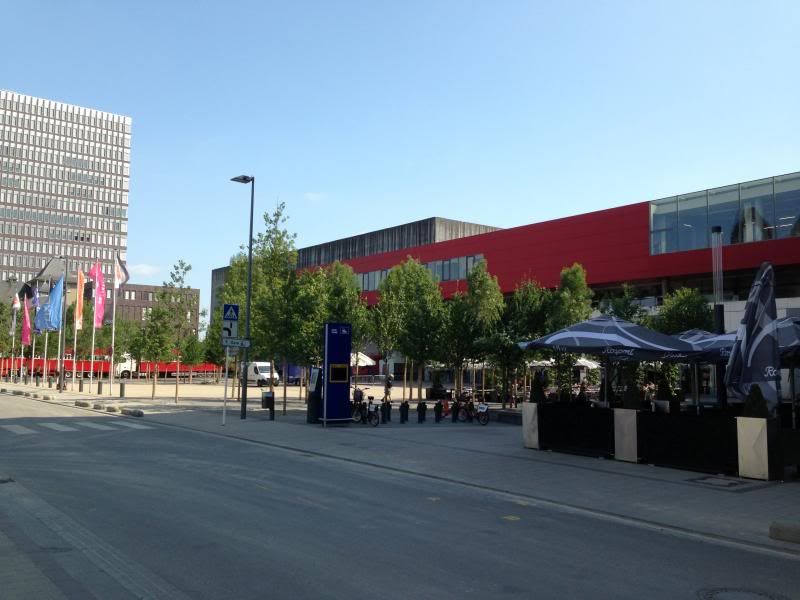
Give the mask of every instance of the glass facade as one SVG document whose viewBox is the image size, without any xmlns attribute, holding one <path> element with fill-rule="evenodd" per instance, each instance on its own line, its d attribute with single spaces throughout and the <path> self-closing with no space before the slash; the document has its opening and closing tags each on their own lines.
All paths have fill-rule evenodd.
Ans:
<svg viewBox="0 0 800 600">
<path fill-rule="evenodd" d="M 654 201 L 650 202 L 650 239 L 651 255 L 710 247 L 710 229 L 721 226 L 724 245 L 800 236 L 800 173 L 793 173 Z"/>
<path fill-rule="evenodd" d="M 99 259 L 106 275 L 111 276 L 114 256 L 117 250 L 125 261 L 127 246 L 127 218 L 130 166 L 131 118 L 0 90 L 0 278 L 28 281 L 54 256 L 67 256 L 70 271 L 86 270 Z"/>
<path fill-rule="evenodd" d="M 448 259 L 432 261 L 424 265 L 432 274 L 437 281 L 442 281 L 461 280 L 465 279 L 474 266 L 483 259 L 483 254 L 465 256 Z M 373 291 L 377 290 L 380 284 L 387 276 L 389 270 L 381 270 L 355 274 L 358 284 L 363 291 Z"/>
</svg>

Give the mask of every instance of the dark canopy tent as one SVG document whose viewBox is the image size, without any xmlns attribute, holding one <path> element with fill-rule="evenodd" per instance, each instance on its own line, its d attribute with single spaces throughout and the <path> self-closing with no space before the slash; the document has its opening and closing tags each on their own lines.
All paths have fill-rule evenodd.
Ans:
<svg viewBox="0 0 800 600">
<path fill-rule="evenodd" d="M 674 362 L 687 362 L 701 352 L 687 341 L 660 333 L 613 316 L 602 315 L 576 324 L 534 340 L 518 343 L 522 349 L 544 349 L 562 352 L 591 354 L 605 357 L 611 360 L 632 360 Z"/>
<path fill-rule="evenodd" d="M 727 363 L 736 337 L 736 331 L 724 334 L 715 334 L 696 329 L 683 332 L 673 337 L 691 344 L 700 352 L 694 358 L 700 362 L 717 363 Z M 782 367 L 789 368 L 792 361 L 797 362 L 800 357 L 800 318 L 788 317 L 776 320 L 775 325 L 778 332 L 778 343 Z"/>
</svg>

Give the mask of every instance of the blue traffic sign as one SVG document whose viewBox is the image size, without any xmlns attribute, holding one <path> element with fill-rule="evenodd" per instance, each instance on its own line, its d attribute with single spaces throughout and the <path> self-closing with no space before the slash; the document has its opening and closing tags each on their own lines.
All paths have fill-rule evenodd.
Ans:
<svg viewBox="0 0 800 600">
<path fill-rule="evenodd" d="M 239 304 L 224 304 L 223 311 L 223 320 L 228 321 L 239 321 Z"/>
</svg>

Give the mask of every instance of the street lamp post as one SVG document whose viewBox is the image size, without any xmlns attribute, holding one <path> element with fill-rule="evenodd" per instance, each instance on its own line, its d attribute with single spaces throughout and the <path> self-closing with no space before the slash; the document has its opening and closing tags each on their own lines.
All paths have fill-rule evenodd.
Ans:
<svg viewBox="0 0 800 600">
<path fill-rule="evenodd" d="M 723 294 L 722 231 L 721 226 L 713 226 L 711 239 L 712 253 L 712 265 L 714 308 L 714 324 L 715 334 L 725 334 Z M 717 362 L 715 366 L 715 376 L 718 407 L 723 408 L 727 407 L 727 395 L 724 380 L 726 366 Z"/>
<path fill-rule="evenodd" d="M 242 378 L 243 383 L 241 397 L 241 406 L 240 419 L 246 419 L 247 399 L 247 375 L 246 371 L 249 358 L 250 326 L 251 320 L 251 301 L 252 279 L 252 250 L 253 228 L 254 196 L 255 176 L 240 175 L 231 179 L 231 181 L 247 184 L 251 183 L 251 200 L 248 243 L 248 262 L 247 279 L 246 308 L 245 337 L 247 344 L 244 349 L 244 367 L 245 371 Z"/>
</svg>

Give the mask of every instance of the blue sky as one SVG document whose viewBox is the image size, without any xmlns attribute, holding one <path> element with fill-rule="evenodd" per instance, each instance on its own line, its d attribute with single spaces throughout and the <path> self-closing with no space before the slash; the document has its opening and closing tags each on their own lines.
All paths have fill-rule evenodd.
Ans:
<svg viewBox="0 0 800 600">
<path fill-rule="evenodd" d="M 224 265 L 247 238 L 249 190 L 228 180 L 239 173 L 256 174 L 256 225 L 262 225 L 261 215 L 283 200 L 300 247 L 427 217 L 438 216 L 508 227 L 771 175 L 800 170 L 800 81 L 798 77 L 800 2 L 559 2 L 414 0 L 394 1 L 311 0 L 236 2 L 3 0 L 0 4 L 3 35 L 0 69 L 1 88 L 132 116 L 133 129 L 128 261 L 136 283 L 162 283 L 178 258 L 194 265 L 189 284 L 201 288 L 203 306 L 209 303 L 210 269 Z"/>
</svg>

